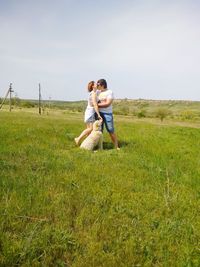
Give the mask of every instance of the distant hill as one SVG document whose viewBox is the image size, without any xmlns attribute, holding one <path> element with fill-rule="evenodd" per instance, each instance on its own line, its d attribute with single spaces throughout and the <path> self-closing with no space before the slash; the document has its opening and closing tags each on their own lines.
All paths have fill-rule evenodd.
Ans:
<svg viewBox="0 0 200 267">
<path fill-rule="evenodd" d="M 166 100 L 130 99 L 124 98 L 126 99 L 115 99 L 113 103 L 113 110 L 114 114 L 123 115 L 136 116 L 140 118 L 143 117 L 147 117 L 151 118 L 154 117 L 158 117 L 163 118 L 168 117 L 172 119 L 191 120 L 200 120 L 200 101 L 176 100 Z M 79 112 L 83 113 L 87 105 L 87 101 L 83 100 L 79 101 L 73 101 L 51 100 L 43 100 L 42 105 L 43 109 L 57 109 L 64 110 L 72 112 Z M 13 98 L 12 103 L 14 107 L 25 108 L 34 108 L 38 107 L 38 100 L 25 99 Z M 8 104 L 8 101 L 4 104 Z"/>
</svg>

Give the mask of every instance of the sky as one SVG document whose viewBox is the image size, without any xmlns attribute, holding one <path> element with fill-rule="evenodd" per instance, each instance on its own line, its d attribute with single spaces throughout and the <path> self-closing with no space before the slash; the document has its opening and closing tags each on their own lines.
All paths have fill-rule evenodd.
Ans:
<svg viewBox="0 0 200 267">
<path fill-rule="evenodd" d="M 161 99 L 200 100 L 200 1 L 192 0 L 96 0 L 0 0 L 0 97 L 4 96 L 11 82 L 13 86 L 14 94 L 23 99 L 37 99 L 39 83 L 41 84 L 42 98 L 70 101 L 87 99 L 87 85 L 89 81 L 103 78 L 107 80 L 108 86 L 114 93 L 115 98 L 141 99 Z"/>
</svg>

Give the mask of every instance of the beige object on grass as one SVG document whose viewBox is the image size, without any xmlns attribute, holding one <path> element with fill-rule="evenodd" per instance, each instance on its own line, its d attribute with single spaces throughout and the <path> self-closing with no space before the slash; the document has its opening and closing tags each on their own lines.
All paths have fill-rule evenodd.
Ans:
<svg viewBox="0 0 200 267">
<path fill-rule="evenodd" d="M 93 129 L 89 136 L 84 140 L 80 146 L 80 148 L 88 150 L 93 150 L 98 144 L 99 148 L 99 149 L 103 149 L 103 135 L 101 131 L 101 126 L 102 122 L 100 120 L 96 120 L 93 124 Z"/>
</svg>

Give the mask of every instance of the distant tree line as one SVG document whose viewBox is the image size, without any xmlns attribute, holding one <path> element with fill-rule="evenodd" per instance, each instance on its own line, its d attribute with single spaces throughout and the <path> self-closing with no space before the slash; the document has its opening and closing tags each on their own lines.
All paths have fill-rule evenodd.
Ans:
<svg viewBox="0 0 200 267">
<path fill-rule="evenodd" d="M 113 113 L 117 115 L 130 116 L 140 118 L 158 118 L 162 121 L 167 118 L 171 119 L 192 120 L 200 120 L 200 102 L 196 101 L 187 101 L 159 100 L 145 100 L 141 99 L 135 100 L 130 100 L 126 99 L 115 100 L 113 107 Z M 46 109 L 57 109 L 64 110 L 69 112 L 73 112 L 84 113 L 87 103 L 86 101 L 64 101 L 46 100 L 42 100 L 42 107 L 43 111 Z M 38 100 L 31 100 L 21 99 L 16 96 L 12 98 L 12 106 L 19 108 L 38 108 Z M 4 104 L 9 104 L 8 98 Z M 0 99 L 1 103 L 3 99 Z"/>
</svg>

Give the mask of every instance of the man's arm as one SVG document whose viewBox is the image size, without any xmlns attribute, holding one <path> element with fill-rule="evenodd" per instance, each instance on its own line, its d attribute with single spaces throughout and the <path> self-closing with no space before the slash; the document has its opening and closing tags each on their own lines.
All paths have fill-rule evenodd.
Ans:
<svg viewBox="0 0 200 267">
<path fill-rule="evenodd" d="M 107 100 L 102 103 L 98 103 L 98 107 L 100 108 L 104 108 L 108 107 L 112 104 L 113 100 L 114 99 L 108 98 L 110 99 L 105 99 Z"/>
</svg>

